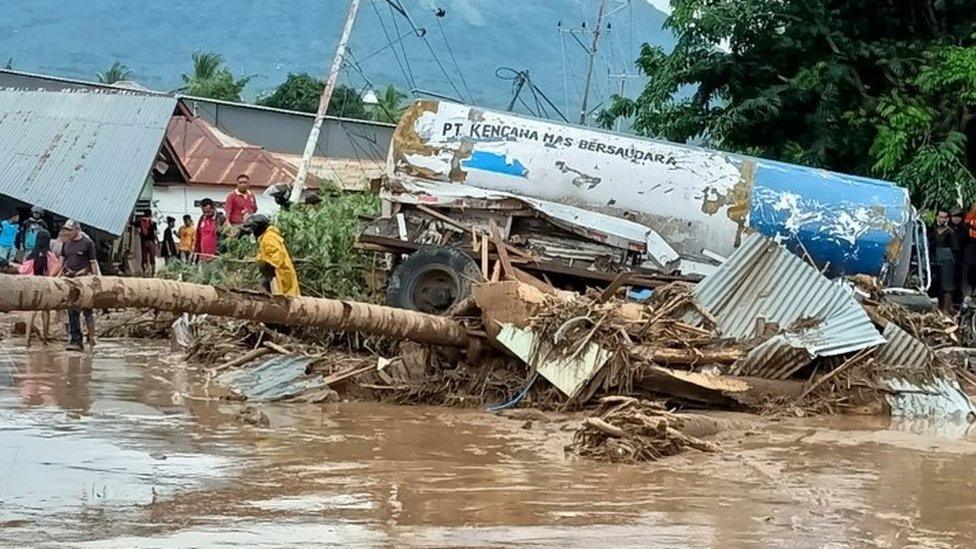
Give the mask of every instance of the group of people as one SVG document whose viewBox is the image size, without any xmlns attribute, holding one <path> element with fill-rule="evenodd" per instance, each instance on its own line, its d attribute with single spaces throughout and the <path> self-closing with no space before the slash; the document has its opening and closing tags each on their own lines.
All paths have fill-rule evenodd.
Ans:
<svg viewBox="0 0 976 549">
<path fill-rule="evenodd" d="M 53 237 L 43 209 L 34 206 L 29 217 L 22 222 L 17 214 L 0 224 L 0 263 L 14 266 L 20 275 L 47 276 L 73 278 L 100 274 L 95 243 L 83 230 L 77 221 L 69 219 L 60 227 L 56 238 Z M 93 310 L 72 309 L 67 314 L 68 350 L 81 351 L 86 337 L 90 346 L 95 344 L 95 327 Z M 50 329 L 50 312 L 42 312 L 42 338 L 47 341 Z M 34 330 L 34 314 L 28 325 L 28 342 Z M 82 332 L 82 317 L 85 323 L 85 333 Z"/>
<path fill-rule="evenodd" d="M 221 244 L 225 239 L 253 235 L 258 241 L 258 254 L 257 259 L 266 290 L 274 294 L 295 296 L 299 295 L 297 274 L 280 232 L 265 215 L 259 213 L 255 195 L 251 192 L 249 175 L 242 174 L 237 177 L 235 189 L 228 194 L 220 211 L 212 199 L 207 198 L 200 201 L 201 215 L 194 225 L 191 215 L 183 215 L 183 225 L 177 229 L 175 217 L 166 217 L 166 225 L 160 242 L 152 212 L 147 210 L 136 223 L 141 239 L 143 272 L 151 277 L 155 271 L 155 260 L 158 255 L 168 262 L 178 259 L 185 262 L 205 262 L 213 260 L 220 254 Z"/>
<path fill-rule="evenodd" d="M 144 272 L 152 277 L 157 254 L 169 260 L 179 258 L 185 261 L 210 261 L 218 256 L 222 238 L 238 238 L 253 234 L 258 244 L 257 262 L 265 290 L 275 295 L 300 296 L 297 273 L 280 231 L 273 225 L 268 217 L 257 212 L 257 202 L 250 190 L 248 176 L 242 175 L 237 178 L 237 185 L 224 202 L 225 216 L 218 211 L 215 203 L 209 199 L 201 201 L 202 214 L 195 225 L 190 215 L 183 216 L 183 226 L 177 229 L 174 218 L 168 216 L 160 245 L 155 222 L 150 211 L 145 211 L 135 223 L 141 241 Z M 44 210 L 35 206 L 25 221 L 16 214 L 0 223 L 0 266 L 13 266 L 23 276 L 58 276 L 72 278 L 101 274 L 95 244 L 77 221 L 68 219 L 53 238 Z M 95 343 L 95 318 L 93 310 L 69 310 L 67 315 L 68 351 L 82 351 L 86 342 L 93 347 Z M 50 312 L 41 312 L 42 338 L 47 341 L 50 329 Z M 31 315 L 28 328 L 28 343 L 34 331 L 35 316 Z"/>
<path fill-rule="evenodd" d="M 976 203 L 968 212 L 961 209 L 941 209 L 937 211 L 934 225 L 929 231 L 929 258 L 932 277 L 931 295 L 939 300 L 940 308 L 948 314 L 976 293 Z"/>
<path fill-rule="evenodd" d="M 157 225 L 150 210 L 143 211 L 142 215 L 134 224 L 139 233 L 143 273 L 154 276 L 156 257 L 162 257 L 166 263 L 177 260 L 185 262 L 210 261 L 219 255 L 221 242 L 226 238 L 232 238 L 238 235 L 245 220 L 250 216 L 257 214 L 258 209 L 256 197 L 250 190 L 250 179 L 245 173 L 237 177 L 236 188 L 224 200 L 224 211 L 218 210 L 217 205 L 211 198 L 200 200 L 201 215 L 195 224 L 190 214 L 183 215 L 181 227 L 177 228 L 175 218 L 169 215 L 160 241 Z"/>
</svg>

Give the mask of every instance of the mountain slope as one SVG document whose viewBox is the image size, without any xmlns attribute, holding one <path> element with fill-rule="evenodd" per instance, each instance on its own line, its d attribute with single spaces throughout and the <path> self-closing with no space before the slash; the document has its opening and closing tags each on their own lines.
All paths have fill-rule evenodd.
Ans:
<svg viewBox="0 0 976 549">
<path fill-rule="evenodd" d="M 171 90 L 181 85 L 180 75 L 190 69 L 190 53 L 199 50 L 220 52 L 235 73 L 254 75 L 245 93 L 251 98 L 279 84 L 289 72 L 308 72 L 321 78 L 331 60 L 348 4 L 345 0 L 223 0 L 169 0 L 165 2 L 26 0 L 8 0 L 0 26 L 0 63 L 11 57 L 15 69 L 90 80 L 117 59 L 130 67 L 137 81 L 154 89 Z M 511 83 L 494 76 L 498 66 L 529 70 L 533 81 L 572 119 L 577 116 L 585 64 L 585 52 L 568 33 L 557 31 L 558 20 L 564 28 L 579 27 L 583 20 L 592 29 L 598 2 L 594 0 L 403 0 L 416 24 L 427 29 L 426 38 L 451 78 L 445 77 L 424 40 L 411 33 L 407 19 L 393 13 L 384 0 L 364 0 L 352 38 L 352 50 L 365 76 L 378 87 L 391 83 L 408 90 L 414 82 L 418 88 L 468 100 L 468 91 L 477 104 L 504 108 L 511 96 Z M 633 71 L 632 63 L 642 42 L 673 46 L 673 36 L 660 28 L 665 16 L 644 0 L 634 0 L 610 18 L 611 29 L 602 36 L 590 106 L 596 106 L 621 85 L 606 74 Z M 354 68 L 345 69 L 340 81 L 360 88 L 366 81 Z M 446 35 L 465 80 L 458 76 L 445 42 Z M 389 48 L 387 36 L 406 35 L 394 48 Z M 628 91 L 635 92 L 639 82 L 633 78 L 625 80 Z M 446 17 L 436 18 L 432 10 L 439 6 L 447 10 Z M 393 55 L 406 53 L 408 66 Z M 621 3 L 608 0 L 609 10 Z M 589 36 L 579 35 L 588 44 Z"/>
</svg>

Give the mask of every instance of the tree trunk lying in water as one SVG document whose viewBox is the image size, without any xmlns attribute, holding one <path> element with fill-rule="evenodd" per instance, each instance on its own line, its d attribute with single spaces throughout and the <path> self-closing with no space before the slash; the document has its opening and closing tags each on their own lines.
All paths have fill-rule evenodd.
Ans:
<svg viewBox="0 0 976 549">
<path fill-rule="evenodd" d="M 212 286 L 149 278 L 85 277 L 73 279 L 27 276 L 0 275 L 0 311 L 28 311 L 85 308 L 144 308 L 211 315 L 278 324 L 316 326 L 331 330 L 356 331 L 446 346 L 466 347 L 469 337 L 462 325 L 448 318 L 390 307 L 347 301 L 306 297 L 286 297 L 219 289 Z"/>
</svg>

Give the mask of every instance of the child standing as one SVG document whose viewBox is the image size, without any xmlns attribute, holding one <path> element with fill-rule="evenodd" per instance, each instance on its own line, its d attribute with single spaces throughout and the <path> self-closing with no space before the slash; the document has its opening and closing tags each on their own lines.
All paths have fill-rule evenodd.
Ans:
<svg viewBox="0 0 976 549">
<path fill-rule="evenodd" d="M 179 251 L 181 260 L 185 262 L 190 262 L 191 258 L 194 249 L 196 237 L 196 229 L 193 225 L 193 220 L 191 215 L 187 214 L 183 216 L 183 225 L 179 230 Z"/>
</svg>

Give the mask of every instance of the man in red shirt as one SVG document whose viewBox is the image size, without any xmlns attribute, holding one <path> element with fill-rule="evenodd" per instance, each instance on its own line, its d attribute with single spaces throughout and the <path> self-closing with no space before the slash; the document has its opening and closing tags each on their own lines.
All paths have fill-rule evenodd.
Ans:
<svg viewBox="0 0 976 549">
<path fill-rule="evenodd" d="M 207 262 L 215 258 L 218 253 L 218 236 L 217 232 L 219 228 L 216 217 L 216 210 L 213 201 L 208 198 L 204 198 L 201 202 L 202 215 L 199 220 L 197 226 L 194 250 L 199 261 Z"/>
<path fill-rule="evenodd" d="M 237 185 L 235 190 L 228 194 L 225 200 L 224 206 L 228 224 L 237 226 L 241 225 L 247 217 L 257 212 L 257 207 L 255 195 L 249 190 L 249 176 L 242 174 L 237 177 Z"/>
</svg>

